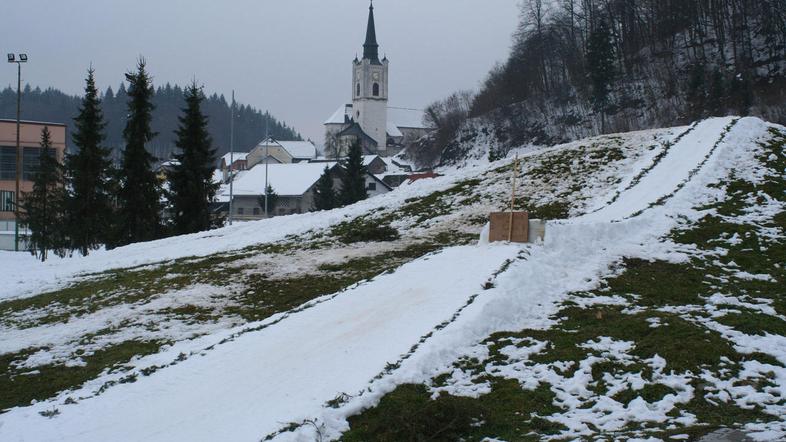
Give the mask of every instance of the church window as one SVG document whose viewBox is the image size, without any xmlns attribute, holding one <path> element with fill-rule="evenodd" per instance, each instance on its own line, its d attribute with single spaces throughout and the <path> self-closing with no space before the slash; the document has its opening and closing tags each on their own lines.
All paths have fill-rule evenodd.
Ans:
<svg viewBox="0 0 786 442">
<path fill-rule="evenodd" d="M 373 86 L 373 96 L 377 97 L 378 96 L 380 95 L 380 87 L 379 83 L 374 83 Z"/>
<path fill-rule="evenodd" d="M 360 83 L 357 83 L 356 88 L 356 96 L 358 96 L 359 97 L 361 92 L 360 87 Z"/>
</svg>

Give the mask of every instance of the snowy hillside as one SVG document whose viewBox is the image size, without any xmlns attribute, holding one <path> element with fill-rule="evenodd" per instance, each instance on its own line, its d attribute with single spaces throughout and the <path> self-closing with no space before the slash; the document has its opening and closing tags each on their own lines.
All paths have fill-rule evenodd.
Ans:
<svg viewBox="0 0 786 442">
<path fill-rule="evenodd" d="M 445 171 L 442 178 L 423 180 L 343 210 L 278 218 L 41 264 L 0 253 L 0 261 L 10 274 L 0 299 L 0 440 L 184 440 L 479 440 L 567 439 L 579 437 L 689 439 L 723 428 L 737 428 L 762 441 L 786 436 L 786 309 L 782 289 L 786 275 L 786 129 L 751 118 L 715 118 L 686 127 L 603 136 L 552 147 L 527 147 L 517 151 L 522 159 L 520 208 L 548 221 L 545 243 L 530 245 L 477 244 L 489 211 L 503 209 L 510 195 L 511 159 Z"/>
</svg>

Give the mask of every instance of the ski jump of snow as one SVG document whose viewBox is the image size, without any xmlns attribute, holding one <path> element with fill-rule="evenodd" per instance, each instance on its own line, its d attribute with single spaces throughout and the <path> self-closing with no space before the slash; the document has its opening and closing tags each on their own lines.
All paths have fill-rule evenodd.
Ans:
<svg viewBox="0 0 786 442">
<path fill-rule="evenodd" d="M 318 414 L 324 404 L 343 393 L 356 394 L 368 386 L 368 382 L 407 353 L 421 337 L 433 331 L 436 325 L 448 320 L 474 296 L 481 292 L 483 285 L 507 260 L 515 258 L 521 248 L 504 245 L 486 248 L 454 247 L 403 266 L 394 273 L 380 276 L 333 299 L 292 315 L 284 321 L 260 331 L 245 334 L 208 352 L 128 384 L 112 387 L 102 395 L 60 409 L 60 415 L 53 419 L 45 419 L 30 407 L 14 409 L 0 418 L 0 441 L 108 441 L 112 440 L 165 441 L 257 440 L 291 422 Z"/>
<path fill-rule="evenodd" d="M 590 222 L 619 221 L 633 216 L 646 210 L 663 198 L 673 193 L 682 185 L 690 179 L 692 174 L 712 152 L 720 139 L 725 128 L 734 123 L 734 118 L 727 117 L 709 119 L 701 122 L 692 130 L 680 139 L 678 143 L 671 147 L 667 155 L 647 173 L 631 188 L 622 192 L 616 200 L 599 210 L 577 218 L 577 222 Z"/>
</svg>

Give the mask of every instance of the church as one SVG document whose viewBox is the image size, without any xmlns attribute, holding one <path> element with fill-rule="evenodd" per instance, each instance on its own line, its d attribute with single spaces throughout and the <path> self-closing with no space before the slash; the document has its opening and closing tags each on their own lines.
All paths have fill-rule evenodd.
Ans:
<svg viewBox="0 0 786 442">
<path fill-rule="evenodd" d="M 351 144 L 359 141 L 365 154 L 387 156 L 396 155 L 409 143 L 427 134 L 430 130 L 424 122 L 424 114 L 422 110 L 388 106 L 389 88 L 389 61 L 386 56 L 380 60 L 375 25 L 373 2 L 369 9 L 368 21 L 362 59 L 355 58 L 352 63 L 352 103 L 340 106 L 325 123 L 325 151 L 328 156 L 343 156 Z"/>
</svg>

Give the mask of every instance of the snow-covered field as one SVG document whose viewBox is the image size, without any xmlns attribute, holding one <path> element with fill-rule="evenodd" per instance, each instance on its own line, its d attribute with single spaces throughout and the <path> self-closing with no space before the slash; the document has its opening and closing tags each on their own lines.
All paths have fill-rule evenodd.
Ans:
<svg viewBox="0 0 786 442">
<path fill-rule="evenodd" d="M 403 383 L 428 383 L 440 373 L 451 373 L 450 380 L 432 391 L 475 397 L 489 392 L 492 386 L 453 366 L 456 361 L 471 354 L 482 360 L 489 352 L 487 337 L 496 332 L 526 329 L 546 330 L 559 322 L 553 316 L 567 300 L 581 306 L 616 305 L 636 311 L 637 303 L 620 296 L 582 298 L 574 294 L 596 290 L 625 256 L 684 263 L 694 251 L 662 239 L 671 232 L 706 215 L 696 208 L 725 196 L 724 189 L 712 185 L 733 176 L 755 182 L 762 180 L 762 167 L 754 157 L 770 126 L 756 118 L 715 118 L 688 128 L 643 132 L 520 152 L 524 163 L 523 180 L 528 202 L 542 208 L 563 202 L 569 218 L 548 223 L 545 244 L 525 245 L 484 244 L 447 248 L 407 263 L 399 268 L 331 295 L 322 296 L 296 309 L 255 322 L 217 321 L 195 339 L 183 340 L 189 331 L 167 335 L 176 341 L 154 354 L 130 360 L 125 371 L 104 373 L 75 390 L 62 392 L 57 397 L 0 414 L 0 440 L 259 440 L 265 438 L 305 441 L 334 438 L 348 429 L 347 418 L 373 406 Z M 1 297 L 17 300 L 83 280 L 87 274 L 131 266 L 156 266 L 163 261 L 228 252 L 297 235 L 307 236 L 359 216 L 385 216 L 414 198 L 424 198 L 470 180 L 480 180 L 466 195 L 451 195 L 452 207 L 423 222 L 394 217 L 391 224 L 411 238 L 439 229 L 455 229 L 459 223 L 503 206 L 509 184 L 504 172 L 496 173 L 511 160 L 496 163 L 445 171 L 446 177 L 414 184 L 343 210 L 281 218 L 92 254 L 88 257 L 55 260 L 42 264 L 7 254 L 0 255 L 0 263 L 13 269 L 14 278 Z M 485 372 L 519 381 L 526 390 L 547 382 L 563 410 L 549 418 L 566 428 L 560 437 L 587 437 L 597 431 L 620 431 L 633 421 L 692 425 L 697 419 L 688 413 L 668 414 L 694 397 L 684 374 L 665 370 L 665 360 L 657 355 L 636 363 L 648 364 L 660 382 L 679 391 L 652 404 L 640 398 L 625 404 L 612 400 L 614 393 L 646 382 L 634 375 L 621 378 L 609 375 L 609 392 L 591 404 L 592 365 L 605 360 L 630 361 L 635 343 L 603 337 L 581 345 L 599 355 L 582 360 L 572 377 L 548 364 L 527 364 L 529 357 L 546 349 L 546 341 L 519 339 L 502 349 L 511 362 L 485 366 Z M 50 350 L 76 336 L 97 331 L 99 325 L 145 313 L 144 303 L 127 313 L 121 304 L 61 323 L 30 328 L 4 325 L 0 354 L 43 346 L 26 368 L 61 357 Z M 765 352 L 786 365 L 786 338 L 780 336 L 753 337 L 707 320 L 706 326 L 716 328 L 745 353 Z M 786 368 L 745 365 L 748 374 L 772 370 L 774 389 L 759 399 L 770 414 L 786 413 L 783 403 L 773 399 L 779 390 L 786 394 Z M 708 372 L 705 379 L 720 387 L 712 394 L 743 403 L 744 389 Z M 234 289 L 212 285 L 187 292 L 168 292 L 151 302 L 176 303 L 178 298 L 200 294 L 209 305 L 212 291 Z M 786 424 L 777 420 L 769 425 L 751 425 L 748 430 L 766 441 L 786 436 Z M 782 202 L 770 200 L 748 215 L 750 222 L 784 210 Z M 330 248 L 313 252 L 326 254 L 328 263 L 352 258 L 348 249 Z M 611 144 L 620 151 L 618 160 L 591 159 Z M 750 300 L 719 295 L 709 301 L 719 304 L 751 304 Z M 263 259 L 249 257 L 242 264 L 262 265 Z M 552 174 L 555 167 L 567 167 L 563 174 Z"/>
</svg>

